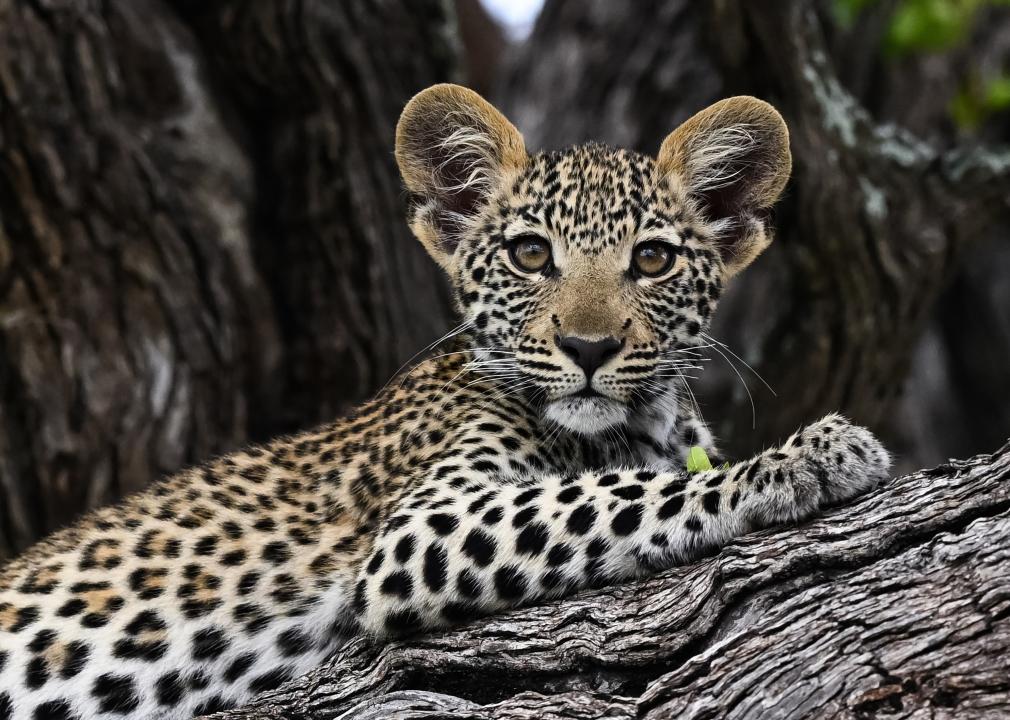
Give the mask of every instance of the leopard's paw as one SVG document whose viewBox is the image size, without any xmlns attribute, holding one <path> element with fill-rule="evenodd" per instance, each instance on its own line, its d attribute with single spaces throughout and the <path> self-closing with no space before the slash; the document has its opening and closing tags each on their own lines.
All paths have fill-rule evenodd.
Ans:
<svg viewBox="0 0 1010 720">
<path fill-rule="evenodd" d="M 797 450 L 814 475 L 820 495 L 820 504 L 830 504 L 849 499 L 877 487 L 888 477 L 892 462 L 891 456 L 875 436 L 866 428 L 853 424 L 839 414 L 831 414 L 794 434 L 785 444 L 785 450 Z"/>
</svg>

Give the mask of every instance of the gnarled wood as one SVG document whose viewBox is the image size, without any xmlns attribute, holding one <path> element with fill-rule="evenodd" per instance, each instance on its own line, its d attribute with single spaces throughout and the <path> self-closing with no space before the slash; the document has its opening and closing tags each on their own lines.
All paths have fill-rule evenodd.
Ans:
<svg viewBox="0 0 1010 720">
<path fill-rule="evenodd" d="M 0 559 L 16 552 L 91 507 L 112 502 L 158 477 L 241 445 L 328 419 L 374 392 L 409 356 L 448 328 L 448 300 L 443 280 L 406 229 L 400 184 L 391 153 L 395 120 L 412 93 L 452 76 L 456 53 L 451 8 L 438 0 L 374 2 L 119 0 L 114 2 L 0 0 Z"/>
<path fill-rule="evenodd" d="M 997 452 L 891 480 L 875 492 L 804 525 L 742 537 L 715 556 L 647 580 L 490 618 L 457 630 L 379 647 L 362 638 L 349 643 L 327 666 L 245 708 L 218 716 L 235 720 L 273 717 L 326 719 L 337 718 L 864 718 L 886 711 L 889 717 L 1002 717 L 1010 712 L 1010 443 Z"/>
</svg>

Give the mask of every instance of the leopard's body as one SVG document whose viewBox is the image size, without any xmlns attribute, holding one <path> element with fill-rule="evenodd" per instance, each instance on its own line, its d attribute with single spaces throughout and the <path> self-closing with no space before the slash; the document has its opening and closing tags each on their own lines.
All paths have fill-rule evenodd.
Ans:
<svg viewBox="0 0 1010 720">
<path fill-rule="evenodd" d="M 710 342 L 704 334 L 729 270 L 748 261 L 767 241 L 758 215 L 735 218 L 734 253 L 723 252 L 716 234 L 726 227 L 691 199 L 688 171 L 643 156 L 593 145 L 528 157 L 505 120 L 472 94 L 443 85 L 414 100 L 402 119 L 397 156 L 415 200 L 412 227 L 452 279 L 463 323 L 455 336 L 348 417 L 313 431 L 244 450 L 176 475 L 43 541 L 0 570 L 0 718 L 184 718 L 233 705 L 315 667 L 346 638 L 359 632 L 379 637 L 461 622 L 473 616 L 626 579 L 680 562 L 753 528 L 807 517 L 825 502 L 847 498 L 879 481 L 888 468 L 888 455 L 868 432 L 834 415 L 795 434 L 782 446 L 726 469 L 685 475 L 683 458 L 693 444 L 716 456 L 711 436 L 684 396 L 683 371 Z M 626 270 L 635 243 L 658 237 L 675 249 L 675 258 L 662 279 L 629 277 Z M 552 263 L 533 274 L 516 269 L 507 247 L 532 233 L 550 243 Z M 572 337 L 618 339 L 591 367 L 564 343 Z M 432 114 L 452 129 L 454 113 L 464 119 L 449 139 L 423 124 Z"/>
</svg>

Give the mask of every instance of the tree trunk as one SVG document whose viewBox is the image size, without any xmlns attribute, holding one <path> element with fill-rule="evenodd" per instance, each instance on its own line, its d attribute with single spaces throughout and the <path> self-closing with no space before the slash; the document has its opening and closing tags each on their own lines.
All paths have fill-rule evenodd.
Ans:
<svg viewBox="0 0 1010 720">
<path fill-rule="evenodd" d="M 414 91 L 451 77 L 455 61 L 452 18 L 442 2 L 183 1 L 135 0 L 113 2 L 0 0 L 0 559 L 22 548 L 88 508 L 107 503 L 161 475 L 246 443 L 329 418 L 376 390 L 408 356 L 447 328 L 448 305 L 441 278 L 407 231 L 391 148 L 397 114 Z"/>
<path fill-rule="evenodd" d="M 873 493 L 802 526 L 762 532 L 738 539 L 717 555 L 644 581 L 519 610 L 448 632 L 379 647 L 366 640 L 352 641 L 322 668 L 242 709 L 214 716 L 234 720 L 293 718 L 579 718 L 793 718 L 1001 718 L 1010 715 L 1010 442 L 999 451 L 895 479 Z"/>
<path fill-rule="evenodd" d="M 931 416 L 912 418 L 896 409 L 906 385 L 914 350 L 941 294 L 973 240 L 984 235 L 994 218 L 1006 216 L 1010 200 L 1010 150 L 977 148 L 943 151 L 897 127 L 873 120 L 838 80 L 814 2 L 786 1 L 766 3 L 648 0 L 634 14 L 607 0 L 549 1 L 532 37 L 515 58 L 500 96 L 535 147 L 550 147 L 594 137 L 654 154 L 663 139 L 680 121 L 720 96 L 747 93 L 770 99 L 783 113 L 791 129 L 795 172 L 777 216 L 778 240 L 731 288 L 717 314 L 713 336 L 728 343 L 778 394 L 773 399 L 742 364 L 726 353 L 741 373 L 713 362 L 698 385 L 703 406 L 732 455 L 744 457 L 823 413 L 838 409 L 879 431 L 902 454 L 903 469 L 919 467 L 937 451 L 933 434 L 913 435 Z M 1010 417 L 1005 408 L 993 419 L 983 404 L 974 406 L 958 439 L 969 438 L 974 452 L 985 448 L 977 443 L 1004 437 Z M 939 395 L 952 405 L 979 393 L 957 391 L 973 381 L 952 371 L 953 389 Z M 1008 383 L 1005 360 L 990 386 Z M 990 300 L 977 292 L 973 297 L 983 311 Z M 960 346 L 949 346 L 951 357 L 965 353 Z M 756 423 L 750 405 L 751 391 L 757 404 Z"/>
</svg>

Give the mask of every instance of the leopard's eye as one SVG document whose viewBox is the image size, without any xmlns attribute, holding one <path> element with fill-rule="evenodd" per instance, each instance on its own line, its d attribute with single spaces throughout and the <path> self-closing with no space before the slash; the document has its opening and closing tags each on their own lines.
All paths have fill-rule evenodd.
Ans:
<svg viewBox="0 0 1010 720">
<path fill-rule="evenodd" d="M 647 241 L 639 244 L 633 249 L 632 264 L 632 274 L 641 277 L 653 278 L 661 276 L 669 270 L 674 261 L 676 254 L 675 249 L 668 243 L 660 241 Z"/>
<path fill-rule="evenodd" d="M 525 273 L 532 273 L 546 270 L 551 260 L 551 250 L 549 242 L 545 239 L 535 235 L 526 235 L 513 239 L 508 246 L 509 258 L 518 270 Z"/>
</svg>

